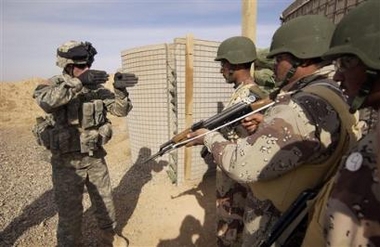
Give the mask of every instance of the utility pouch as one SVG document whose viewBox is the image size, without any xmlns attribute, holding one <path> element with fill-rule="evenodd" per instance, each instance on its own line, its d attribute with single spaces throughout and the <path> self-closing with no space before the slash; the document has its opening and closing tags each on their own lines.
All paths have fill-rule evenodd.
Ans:
<svg viewBox="0 0 380 247">
<path fill-rule="evenodd" d="M 90 157 L 91 156 L 93 155 L 93 151 L 96 151 L 98 148 L 98 141 L 99 135 L 97 130 L 84 130 L 80 135 L 80 147 L 81 153 L 88 153 Z"/>
<path fill-rule="evenodd" d="M 112 138 L 113 130 L 112 132 L 112 127 L 111 123 L 108 123 L 108 122 L 103 125 L 99 127 L 98 131 L 99 135 L 99 139 L 98 141 L 99 145 L 103 146 L 104 145 Z"/>
<path fill-rule="evenodd" d="M 45 147 L 46 149 L 50 149 L 50 139 L 51 131 L 53 128 L 53 124 L 47 117 L 45 118 L 40 116 L 36 118 L 36 123 L 33 127 L 32 132 L 34 136 L 36 139 L 37 144 L 38 144 Z"/>
<path fill-rule="evenodd" d="M 105 122 L 105 118 L 103 112 L 103 101 L 101 100 L 95 100 L 93 101 L 94 107 L 94 116 L 95 126 L 98 126 L 104 123 Z"/>
<path fill-rule="evenodd" d="M 90 102 L 84 102 L 82 106 L 82 118 L 81 125 L 83 129 L 87 129 L 91 127 L 95 126 L 94 115 L 94 104 Z"/>
</svg>

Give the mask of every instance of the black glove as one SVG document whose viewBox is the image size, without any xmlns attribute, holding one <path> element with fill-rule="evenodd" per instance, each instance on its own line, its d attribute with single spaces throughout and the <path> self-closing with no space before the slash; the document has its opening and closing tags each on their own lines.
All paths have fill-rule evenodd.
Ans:
<svg viewBox="0 0 380 247">
<path fill-rule="evenodd" d="M 115 89 L 119 89 L 122 90 L 126 88 L 127 87 L 133 87 L 138 81 L 138 77 L 134 76 L 136 75 L 132 73 L 124 73 L 116 72 L 114 76 L 114 81 L 113 85 Z"/>
<path fill-rule="evenodd" d="M 108 79 L 109 75 L 104 71 L 100 70 L 87 70 L 81 74 L 78 78 L 82 83 L 84 86 L 101 84 L 105 83 Z"/>
</svg>

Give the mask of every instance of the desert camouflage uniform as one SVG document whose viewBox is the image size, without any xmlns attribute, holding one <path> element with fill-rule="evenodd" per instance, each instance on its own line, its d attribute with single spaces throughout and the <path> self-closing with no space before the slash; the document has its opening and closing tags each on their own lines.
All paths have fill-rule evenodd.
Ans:
<svg viewBox="0 0 380 247">
<path fill-rule="evenodd" d="M 300 91 L 304 87 L 322 80 L 329 83 L 336 93 L 341 96 L 341 92 L 337 87 L 336 83 L 331 80 L 326 80 L 328 72 L 320 70 L 294 84 L 285 86 L 278 96 L 274 105 L 265 112 L 264 120 L 255 133 L 234 143 L 229 142 L 219 133 L 211 133 L 205 136 L 204 143 L 213 156 L 218 166 L 230 177 L 240 183 L 245 184 L 274 179 L 306 163 L 311 164 L 317 164 L 329 158 L 336 148 L 340 135 L 340 120 L 338 114 L 327 101 L 313 94 Z M 243 246 L 257 246 L 280 216 L 280 211 L 268 200 L 261 201 L 253 198 L 245 213 L 245 221 L 249 225 L 245 225 L 245 233 Z"/>
<path fill-rule="evenodd" d="M 355 148 L 343 157 L 340 169 L 336 177 L 332 188 L 331 195 L 327 203 L 327 207 L 325 217 L 324 231 L 326 234 L 326 246 L 380 246 L 380 216 L 379 212 L 380 206 L 380 181 L 376 162 L 379 155 L 375 130 L 360 140 Z"/>
<path fill-rule="evenodd" d="M 217 226 L 218 246 L 240 246 L 242 241 L 242 235 L 244 226 L 243 221 L 244 210 L 246 202 L 247 193 L 249 193 L 249 188 L 242 184 L 238 183 L 232 179 L 217 166 L 216 179 L 216 194 Z M 258 87 L 251 83 L 249 84 L 240 84 L 235 90 L 225 108 L 231 107 L 231 106 L 240 102 L 253 94 L 250 88 L 255 87 L 259 91 Z M 226 139 L 236 142 L 240 138 L 248 137 L 248 132 L 240 125 L 232 127 L 228 126 L 222 129 L 221 132 Z M 255 97 L 263 97 L 260 91 L 255 93 Z"/>
<path fill-rule="evenodd" d="M 70 86 L 70 80 L 79 80 L 64 74 L 50 78 L 48 85 L 39 85 L 35 90 L 34 95 L 40 107 L 46 112 L 52 114 L 53 124 L 50 130 L 50 150 L 52 154 L 51 162 L 52 166 L 52 177 L 56 203 L 58 208 L 59 219 L 57 233 L 58 246 L 79 246 L 81 242 L 81 228 L 83 212 L 82 202 L 85 185 L 92 203 L 96 208 L 95 212 L 99 227 L 103 230 L 113 229 L 115 222 L 115 213 L 111 190 L 110 178 L 105 160 L 106 153 L 102 146 L 100 132 L 98 141 L 94 143 L 93 154 L 87 153 L 81 153 L 81 149 L 80 134 L 84 132 L 80 120 L 83 116 L 81 109 L 83 103 L 96 99 L 101 100 L 104 109 L 100 115 L 96 116 L 100 124 L 90 129 L 95 131 L 110 124 L 106 116 L 107 112 L 120 117 L 126 116 L 133 107 L 128 97 L 119 97 L 101 85 L 83 87 L 79 93 L 75 93 Z"/>
</svg>

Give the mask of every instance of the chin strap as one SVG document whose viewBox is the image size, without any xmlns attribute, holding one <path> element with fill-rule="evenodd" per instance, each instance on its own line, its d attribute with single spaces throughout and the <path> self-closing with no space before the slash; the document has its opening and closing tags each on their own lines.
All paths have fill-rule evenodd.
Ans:
<svg viewBox="0 0 380 247">
<path fill-rule="evenodd" d="M 275 99 L 277 95 L 285 85 L 287 85 L 289 81 L 294 75 L 297 69 L 301 63 L 300 61 L 294 61 L 292 64 L 292 66 L 288 71 L 286 75 L 284 80 L 279 84 L 277 90 L 273 91 L 274 92 L 270 93 L 269 98 L 273 100 Z"/>
<path fill-rule="evenodd" d="M 376 71 L 370 70 L 366 70 L 367 78 L 367 80 L 362 85 L 358 92 L 357 96 L 355 96 L 350 106 L 349 112 L 353 114 L 354 113 L 359 109 L 361 108 L 365 100 L 370 93 L 371 90 L 378 74 Z"/>
</svg>

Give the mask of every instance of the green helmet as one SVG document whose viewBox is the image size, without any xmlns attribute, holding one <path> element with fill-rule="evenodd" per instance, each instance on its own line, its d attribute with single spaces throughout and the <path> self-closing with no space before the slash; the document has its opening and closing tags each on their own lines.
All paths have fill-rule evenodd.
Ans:
<svg viewBox="0 0 380 247">
<path fill-rule="evenodd" d="M 214 61 L 220 61 L 224 59 L 228 61 L 231 64 L 242 64 L 251 62 L 255 61 L 257 57 L 256 52 L 256 47 L 253 41 L 247 37 L 241 36 L 236 36 L 227 39 L 222 42 L 219 47 L 217 51 L 217 55 Z"/>
<path fill-rule="evenodd" d="M 90 66 L 91 66 L 94 60 L 94 57 L 97 53 L 96 49 L 94 48 L 90 42 L 89 42 L 68 41 L 61 45 L 57 50 L 57 58 L 56 65 L 59 67 L 64 68 L 69 64 L 86 64 Z"/>
<path fill-rule="evenodd" d="M 304 16 L 300 16 L 285 23 L 277 29 L 273 36 L 270 48 L 270 51 L 267 57 L 272 58 L 276 55 L 283 53 L 289 53 L 300 59 L 320 58 L 328 49 L 335 26 L 331 20 L 324 16 L 320 15 L 306 15 Z"/>
<path fill-rule="evenodd" d="M 330 60 L 344 54 L 353 54 L 360 58 L 367 67 L 377 70 L 380 70 L 380 17 L 379 13 L 380 9 L 380 1 L 376 0 L 372 0 L 365 2 L 349 12 L 338 24 L 331 41 L 330 49 L 324 54 L 323 58 Z"/>
</svg>

